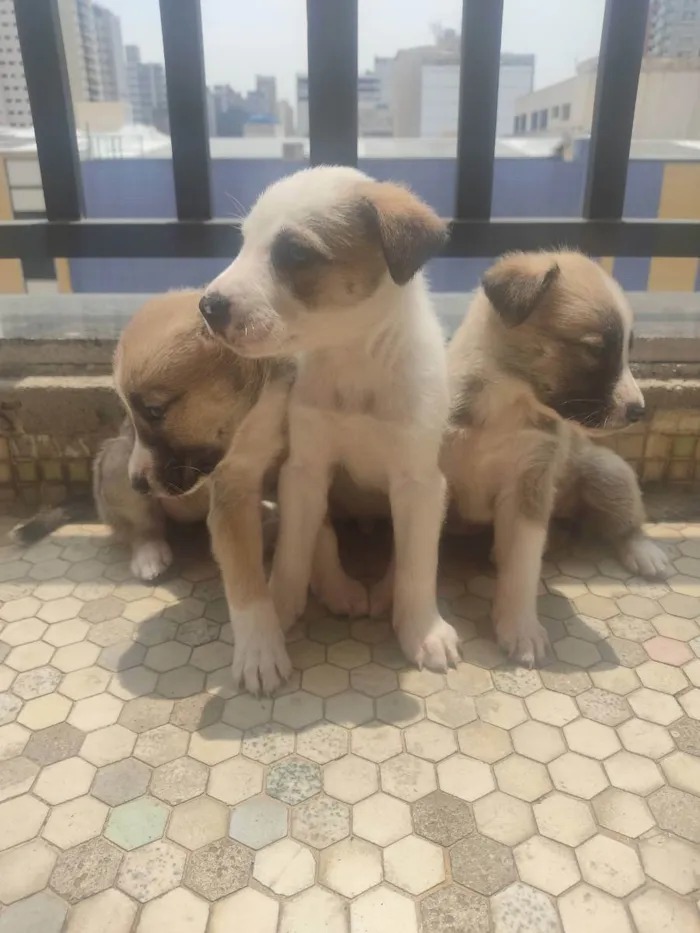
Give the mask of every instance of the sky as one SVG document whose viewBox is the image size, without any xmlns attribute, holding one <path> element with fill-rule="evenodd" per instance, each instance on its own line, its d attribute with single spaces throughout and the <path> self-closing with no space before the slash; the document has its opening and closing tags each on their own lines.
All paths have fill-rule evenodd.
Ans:
<svg viewBox="0 0 700 933">
<path fill-rule="evenodd" d="M 201 0 L 202 8 L 206 76 L 207 84 L 229 84 L 243 93 L 253 87 L 255 74 L 275 74 L 278 84 L 278 96 L 295 104 L 295 74 L 306 71 L 306 31 L 305 0 Z M 502 45 L 503 52 L 534 53 L 536 57 L 535 87 L 539 88 L 572 76 L 577 63 L 598 53 L 605 0 L 505 0 Z M 432 24 L 459 29 L 461 17 L 461 0 L 359 0 L 359 71 L 370 70 L 375 56 L 393 56 L 398 49 L 432 43 Z M 121 18 L 123 43 L 140 45 L 144 61 L 163 61 L 158 0 L 99 0 Z"/>
</svg>

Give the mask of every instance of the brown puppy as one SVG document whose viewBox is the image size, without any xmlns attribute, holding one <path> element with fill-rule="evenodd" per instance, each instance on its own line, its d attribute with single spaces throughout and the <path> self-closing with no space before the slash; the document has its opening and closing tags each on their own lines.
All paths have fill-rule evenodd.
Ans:
<svg viewBox="0 0 700 933">
<path fill-rule="evenodd" d="M 291 670 L 282 632 L 269 663 L 263 664 L 256 645 L 269 634 L 255 630 L 261 604 L 272 608 L 263 567 L 262 492 L 267 480 L 274 484 L 279 463 L 285 451 L 287 399 L 296 372 L 289 360 L 245 360 L 212 338 L 198 311 L 201 292 L 185 291 L 152 299 L 133 317 L 122 334 L 114 360 L 115 386 L 127 409 L 129 425 L 123 437 L 114 441 L 96 470 L 98 497 L 105 520 L 116 526 L 126 525 L 136 546 L 135 558 L 141 571 L 150 559 L 153 571 L 169 560 L 163 537 L 163 515 L 175 513 L 175 518 L 193 518 L 207 512 L 213 550 L 221 569 L 234 635 L 233 680 L 243 680 L 250 692 L 269 691 Z M 312 586 L 317 595 L 333 612 L 346 613 L 347 580 L 338 560 L 337 543 L 329 523 L 323 523 L 315 548 Z M 129 451 L 126 470 L 131 488 L 144 495 L 141 509 L 125 486 L 123 468 L 125 451 Z"/>
<path fill-rule="evenodd" d="M 529 664 L 545 655 L 547 639 L 536 612 L 536 597 L 549 520 L 554 515 L 588 518 L 615 546 L 621 561 L 631 572 L 649 576 L 663 575 L 669 566 L 665 555 L 643 532 L 644 510 L 635 472 L 616 454 L 593 443 L 584 429 L 619 428 L 644 417 L 643 396 L 628 366 L 632 336 L 632 312 L 620 287 L 596 263 L 575 251 L 507 254 L 488 271 L 464 321 L 448 349 L 452 410 L 441 461 L 459 517 L 470 523 L 494 523 L 498 579 L 493 611 L 498 642 L 509 652 Z"/>
</svg>

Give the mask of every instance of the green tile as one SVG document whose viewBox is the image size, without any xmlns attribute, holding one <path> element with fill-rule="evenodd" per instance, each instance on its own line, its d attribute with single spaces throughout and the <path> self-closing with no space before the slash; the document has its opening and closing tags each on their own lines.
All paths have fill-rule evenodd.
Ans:
<svg viewBox="0 0 700 933">
<path fill-rule="evenodd" d="M 167 821 L 169 809 L 154 798 L 143 797 L 115 808 L 110 815 L 105 832 L 106 837 L 124 849 L 131 850 L 152 842 L 162 836 Z"/>
</svg>

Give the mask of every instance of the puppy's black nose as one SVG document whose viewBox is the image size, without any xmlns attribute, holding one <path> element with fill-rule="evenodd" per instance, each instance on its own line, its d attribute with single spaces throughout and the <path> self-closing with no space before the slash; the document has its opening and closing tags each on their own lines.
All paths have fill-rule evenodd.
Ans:
<svg viewBox="0 0 700 933">
<path fill-rule="evenodd" d="M 228 298 L 217 292 L 213 292 L 202 297 L 199 304 L 200 311 L 207 323 L 213 330 L 222 329 L 226 326 L 229 320 L 230 312 L 230 303 Z"/>
<path fill-rule="evenodd" d="M 130 480 L 132 488 L 137 492 L 144 495 L 148 494 L 150 491 L 150 487 L 149 482 L 145 474 L 136 474 L 131 476 Z"/>
<path fill-rule="evenodd" d="M 629 423 L 635 423 L 641 421 L 645 415 L 645 406 L 642 404 L 632 403 L 627 406 L 626 413 L 626 418 Z"/>
</svg>

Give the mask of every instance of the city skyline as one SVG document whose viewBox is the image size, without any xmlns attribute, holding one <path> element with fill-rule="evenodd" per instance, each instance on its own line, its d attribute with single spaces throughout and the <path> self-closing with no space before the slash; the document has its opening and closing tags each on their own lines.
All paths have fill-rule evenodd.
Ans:
<svg viewBox="0 0 700 933">
<path fill-rule="evenodd" d="M 208 85 L 228 84 L 243 93 L 253 88 L 256 74 L 271 74 L 277 78 L 279 98 L 295 101 L 296 75 L 307 72 L 305 0 L 262 0 L 251 6 L 233 4 L 228 0 L 202 0 L 202 10 L 206 79 Z M 534 54 L 536 58 L 535 88 L 542 87 L 573 76 L 577 63 L 598 54 L 605 0 L 525 0 L 505 0 L 502 48 L 504 52 Z M 424 0 L 406 5 L 404 0 L 359 0 L 359 73 L 372 69 L 375 57 L 393 57 L 399 49 L 433 44 L 433 24 L 460 31 L 462 0 Z M 102 0 L 103 4 L 121 18 L 125 44 L 139 44 L 145 59 L 163 61 L 159 10 L 156 0 Z M 284 36 L 281 44 L 276 36 Z"/>
</svg>

